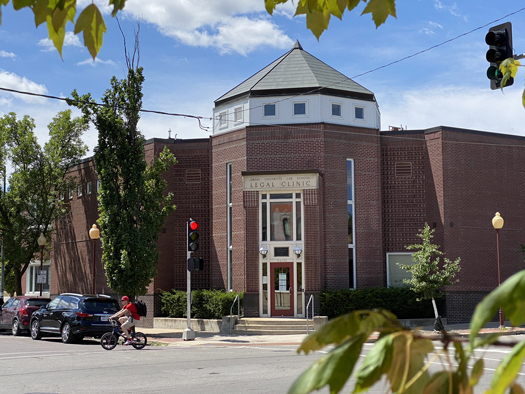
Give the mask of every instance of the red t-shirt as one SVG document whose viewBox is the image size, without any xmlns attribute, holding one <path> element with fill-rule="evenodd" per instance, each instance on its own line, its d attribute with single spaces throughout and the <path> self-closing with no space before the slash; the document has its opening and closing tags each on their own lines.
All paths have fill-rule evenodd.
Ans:
<svg viewBox="0 0 525 394">
<path fill-rule="evenodd" d="M 140 317 L 137 312 L 137 309 L 134 303 L 129 302 L 126 306 L 123 307 L 123 309 L 128 309 L 131 314 L 134 320 L 140 320 Z"/>
</svg>

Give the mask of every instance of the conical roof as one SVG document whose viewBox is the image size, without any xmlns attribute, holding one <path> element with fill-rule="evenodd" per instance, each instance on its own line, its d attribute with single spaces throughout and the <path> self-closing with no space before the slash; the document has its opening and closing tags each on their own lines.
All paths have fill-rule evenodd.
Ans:
<svg viewBox="0 0 525 394">
<path fill-rule="evenodd" d="M 373 93 L 305 51 L 297 40 L 293 48 L 288 52 L 234 88 L 216 100 L 216 105 L 220 105 L 230 100 L 242 97 L 266 96 L 305 93 L 312 90 L 317 93 L 357 98 L 374 101 Z"/>
</svg>

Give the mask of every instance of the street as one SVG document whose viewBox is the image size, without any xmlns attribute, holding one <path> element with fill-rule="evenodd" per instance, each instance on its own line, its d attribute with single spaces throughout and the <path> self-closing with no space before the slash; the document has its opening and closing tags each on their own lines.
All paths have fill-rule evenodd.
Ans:
<svg viewBox="0 0 525 394">
<path fill-rule="evenodd" d="M 63 344 L 59 338 L 45 338 L 37 342 L 26 336 L 15 337 L 3 331 L 0 335 L 0 392 L 19 393 L 89 393 L 107 391 L 146 393 L 182 393 L 201 394 L 223 391 L 239 393 L 286 393 L 293 382 L 312 362 L 327 352 L 317 352 L 308 356 L 296 354 L 297 346 L 276 344 L 266 346 L 241 344 L 235 345 L 206 344 L 197 346 L 183 343 L 176 346 L 148 346 L 142 350 L 136 350 L 131 347 L 118 346 L 113 351 L 105 351 L 100 346 L 98 340 L 86 339 L 80 344 Z M 511 349 L 490 347 L 485 353 L 485 373 L 475 392 L 483 392 L 488 388 L 496 366 Z M 378 383 L 369 393 L 385 393 L 385 383 Z M 352 391 L 354 383 L 351 379 L 343 391 L 347 393 Z M 520 373 L 519 382 L 525 385 L 525 373 Z M 364 353 L 368 352 L 374 344 L 365 344 Z M 318 393 L 328 393 L 330 389 L 326 387 Z M 430 371 L 437 371 L 438 366 L 433 366 Z"/>
</svg>

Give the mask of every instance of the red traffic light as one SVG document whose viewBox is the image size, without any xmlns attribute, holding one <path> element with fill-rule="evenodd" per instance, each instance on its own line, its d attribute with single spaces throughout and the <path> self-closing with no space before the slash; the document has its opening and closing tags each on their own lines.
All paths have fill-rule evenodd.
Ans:
<svg viewBox="0 0 525 394">
<path fill-rule="evenodd" d="M 189 222 L 189 226 L 190 230 L 194 231 L 198 229 L 199 228 L 199 224 L 195 221 L 190 220 L 192 221 Z"/>
</svg>

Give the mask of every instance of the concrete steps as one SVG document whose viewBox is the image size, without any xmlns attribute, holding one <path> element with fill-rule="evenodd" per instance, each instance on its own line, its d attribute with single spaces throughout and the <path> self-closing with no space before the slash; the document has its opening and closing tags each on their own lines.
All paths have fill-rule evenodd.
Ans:
<svg viewBox="0 0 525 394">
<path fill-rule="evenodd" d="M 257 335 L 288 335 L 307 334 L 307 320 L 298 318 L 243 318 L 237 321 L 233 328 L 232 333 L 236 334 Z M 310 333 L 314 331 L 314 322 L 309 319 L 309 331 Z"/>
</svg>

